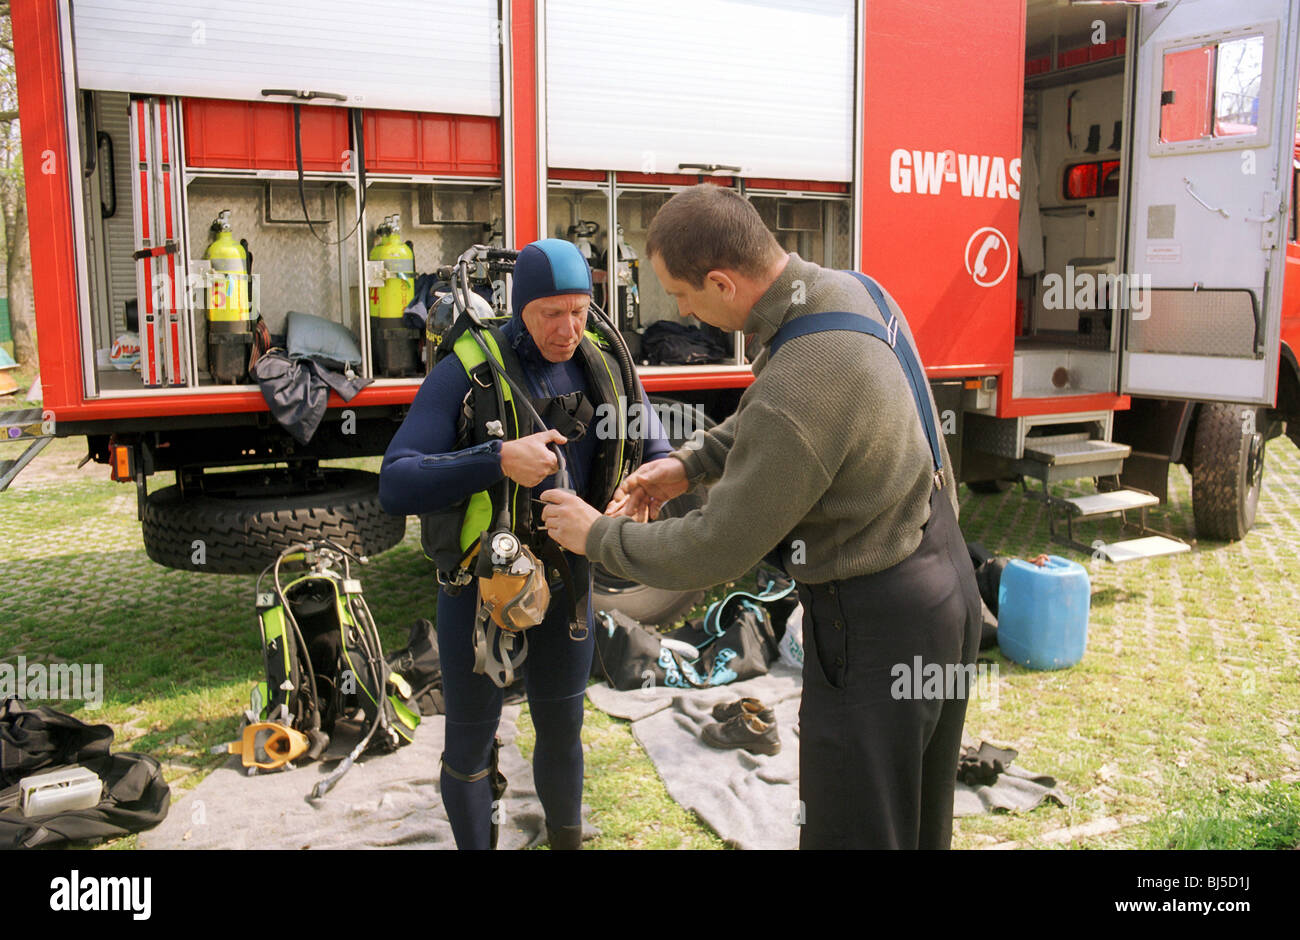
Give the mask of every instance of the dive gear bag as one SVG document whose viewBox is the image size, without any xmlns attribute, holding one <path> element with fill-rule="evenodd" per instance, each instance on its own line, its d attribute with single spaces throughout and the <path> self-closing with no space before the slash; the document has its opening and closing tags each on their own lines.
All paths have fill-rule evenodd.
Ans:
<svg viewBox="0 0 1300 940">
<path fill-rule="evenodd" d="M 760 569 L 758 594 L 736 591 L 709 606 L 702 621 L 688 621 L 677 630 L 660 636 L 617 611 L 598 613 L 596 628 L 596 651 L 592 666 L 592 678 L 605 679 L 612 688 L 625 691 L 645 687 L 648 679 L 655 687 L 688 688 L 711 688 L 764 675 L 779 656 L 779 641 L 773 624 L 784 624 L 797 602 L 794 581 Z"/>
</svg>

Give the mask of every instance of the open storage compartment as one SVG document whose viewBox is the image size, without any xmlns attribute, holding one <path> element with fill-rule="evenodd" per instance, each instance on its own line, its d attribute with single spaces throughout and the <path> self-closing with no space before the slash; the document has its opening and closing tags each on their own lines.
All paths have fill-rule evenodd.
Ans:
<svg viewBox="0 0 1300 940">
<path fill-rule="evenodd" d="M 278 103 L 189 99 L 99 91 L 81 96 L 83 136 L 97 138 L 98 150 L 89 151 L 83 189 L 90 317 L 85 320 L 89 396 L 139 394 L 159 389 L 252 388 L 247 366 L 254 326 L 260 317 L 277 346 L 284 343 L 290 311 L 314 315 L 346 329 L 360 357 L 359 374 L 417 382 L 425 373 L 422 324 L 402 314 L 422 276 L 450 264 L 472 244 L 500 242 L 504 207 L 498 118 L 408 112 L 362 112 L 360 123 L 368 145 L 364 195 L 347 109 L 306 105 L 301 108 L 301 175 L 296 155 L 293 108 Z M 131 351 L 148 344 L 154 335 L 153 365 L 132 364 Z M 484 285 L 504 312 L 505 285 Z"/>
<path fill-rule="evenodd" d="M 372 370 L 377 379 L 421 379 L 428 367 L 422 324 L 415 316 L 403 317 L 401 312 L 416 297 L 431 308 L 436 293 L 447 286 L 434 276 L 438 268 L 453 264 L 461 254 L 475 244 L 501 245 L 505 194 L 500 179 L 436 178 L 368 178 L 365 210 L 366 288 L 367 328 L 370 340 Z M 506 292 L 504 283 L 477 285 L 504 314 Z"/>
<path fill-rule="evenodd" d="M 358 259 L 357 196 L 353 180 L 320 175 L 304 180 L 301 198 L 295 180 L 202 175 L 190 178 L 186 189 L 193 274 L 191 278 L 192 325 L 198 362 L 198 385 L 236 384 L 213 374 L 210 350 L 216 349 L 220 322 L 214 315 L 224 296 L 227 308 L 240 304 L 238 273 L 227 278 L 215 267 L 221 215 L 226 212 L 231 240 L 247 250 L 249 272 L 247 306 L 253 322 L 260 316 L 276 344 L 285 335 L 290 311 L 310 314 L 343 326 L 363 351 Z"/>
<path fill-rule="evenodd" d="M 1107 393 L 1115 389 L 1118 354 L 1115 308 L 1143 300 L 1120 274 L 1118 255 L 1125 74 L 1126 16 L 1124 9 L 1088 8 L 1061 10 L 1030 5 L 1027 18 L 1019 265 L 1017 283 L 1017 323 L 1011 396 L 1018 398 Z"/>
<path fill-rule="evenodd" d="M 773 191 L 746 186 L 744 191 L 784 250 L 799 254 L 801 258 L 827 268 L 846 270 L 854 268 L 852 257 L 852 204 L 847 194 L 806 192 L 797 190 Z"/>
<path fill-rule="evenodd" d="M 659 365 L 642 348 L 642 341 L 657 323 L 694 326 L 681 318 L 675 301 L 663 290 L 645 254 L 648 229 L 656 213 L 674 194 L 695 183 L 696 177 L 576 170 L 552 171 L 548 189 L 546 234 L 575 242 L 593 267 L 595 299 L 616 321 L 642 365 Z M 751 201 L 782 247 L 820 265 L 838 269 L 852 269 L 852 203 L 847 184 L 812 184 L 809 189 L 774 189 L 774 181 L 764 181 L 762 189 L 728 178 L 714 178 L 714 185 L 734 186 Z M 743 366 L 748 362 L 742 333 L 727 335 L 709 326 L 704 330 L 719 352 L 707 362 L 677 363 L 673 365 Z M 609 257 L 611 224 L 615 233 L 616 257 Z M 611 190 L 615 196 L 611 212 Z"/>
</svg>

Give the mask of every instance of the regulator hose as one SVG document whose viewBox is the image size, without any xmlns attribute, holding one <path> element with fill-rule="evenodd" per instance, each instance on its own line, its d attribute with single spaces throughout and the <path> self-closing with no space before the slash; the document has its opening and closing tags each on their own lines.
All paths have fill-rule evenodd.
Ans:
<svg viewBox="0 0 1300 940">
<path fill-rule="evenodd" d="M 632 355 L 620 331 L 603 310 L 593 301 L 588 309 L 595 315 L 589 319 L 596 329 L 609 343 L 619 366 L 623 385 L 628 395 L 628 420 L 631 418 L 634 392 L 641 410 L 642 434 L 628 437 L 622 477 L 626 477 L 641 464 L 644 451 L 644 444 L 648 423 L 648 416 L 645 412 L 649 405 L 641 396 Z"/>
</svg>

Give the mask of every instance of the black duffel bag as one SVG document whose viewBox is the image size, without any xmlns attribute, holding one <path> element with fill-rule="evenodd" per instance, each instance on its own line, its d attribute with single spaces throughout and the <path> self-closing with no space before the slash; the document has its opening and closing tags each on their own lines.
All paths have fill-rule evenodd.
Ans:
<svg viewBox="0 0 1300 940">
<path fill-rule="evenodd" d="M 11 696 L 0 709 L 0 849 L 24 848 L 118 837 L 156 827 L 166 816 L 170 805 L 170 791 L 157 760 L 145 754 L 109 752 L 114 733 L 108 725 L 89 725 L 47 706 L 28 709 Z M 86 809 L 29 817 L 22 815 L 20 781 L 27 777 L 70 766 L 82 766 L 97 773 L 105 787 L 100 804 Z"/>
</svg>

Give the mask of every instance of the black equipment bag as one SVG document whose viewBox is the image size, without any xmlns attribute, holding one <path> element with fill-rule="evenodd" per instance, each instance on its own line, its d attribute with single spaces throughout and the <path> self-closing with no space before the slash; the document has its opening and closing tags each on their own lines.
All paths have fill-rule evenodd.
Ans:
<svg viewBox="0 0 1300 940">
<path fill-rule="evenodd" d="M 597 612 L 595 628 L 595 654 L 592 661 L 592 678 L 607 680 L 611 688 L 625 691 L 651 685 L 662 685 L 665 677 L 665 668 L 660 663 L 662 638 L 620 611 Z M 676 655 L 667 650 L 668 657 Z"/>
<path fill-rule="evenodd" d="M 760 594 L 735 592 L 710 606 L 703 620 L 686 622 L 682 627 L 662 637 L 618 612 L 600 612 L 595 630 L 597 650 L 593 660 L 593 677 L 606 679 L 613 688 L 624 690 L 655 686 L 679 688 L 711 688 L 764 675 L 779 654 L 779 638 L 772 624 L 784 624 L 797 602 L 794 583 L 786 577 L 760 572 Z M 676 643 L 664 645 L 665 638 Z"/>
<path fill-rule="evenodd" d="M 8 698 L 0 709 L 0 849 L 28 848 L 68 842 L 114 838 L 155 827 L 166 817 L 170 803 L 170 791 L 157 760 L 145 754 L 109 752 L 114 733 L 108 725 L 89 725 L 47 706 L 26 709 L 17 698 Z M 25 777 L 74 765 L 85 767 L 97 773 L 106 786 L 102 801 L 93 808 L 25 818 L 21 807 L 19 782 Z"/>
<path fill-rule="evenodd" d="M 1001 577 L 1011 558 L 991 555 L 979 542 L 968 542 L 967 547 L 976 575 L 976 581 L 981 598 L 981 612 L 982 616 L 980 652 L 997 646 L 998 606 L 998 596 Z"/>
<path fill-rule="evenodd" d="M 390 654 L 387 661 L 391 671 L 401 675 L 411 689 L 411 697 L 416 703 L 422 716 L 427 716 L 445 713 L 437 638 L 435 627 L 429 620 L 421 618 L 411 625 L 407 646 Z"/>
</svg>

